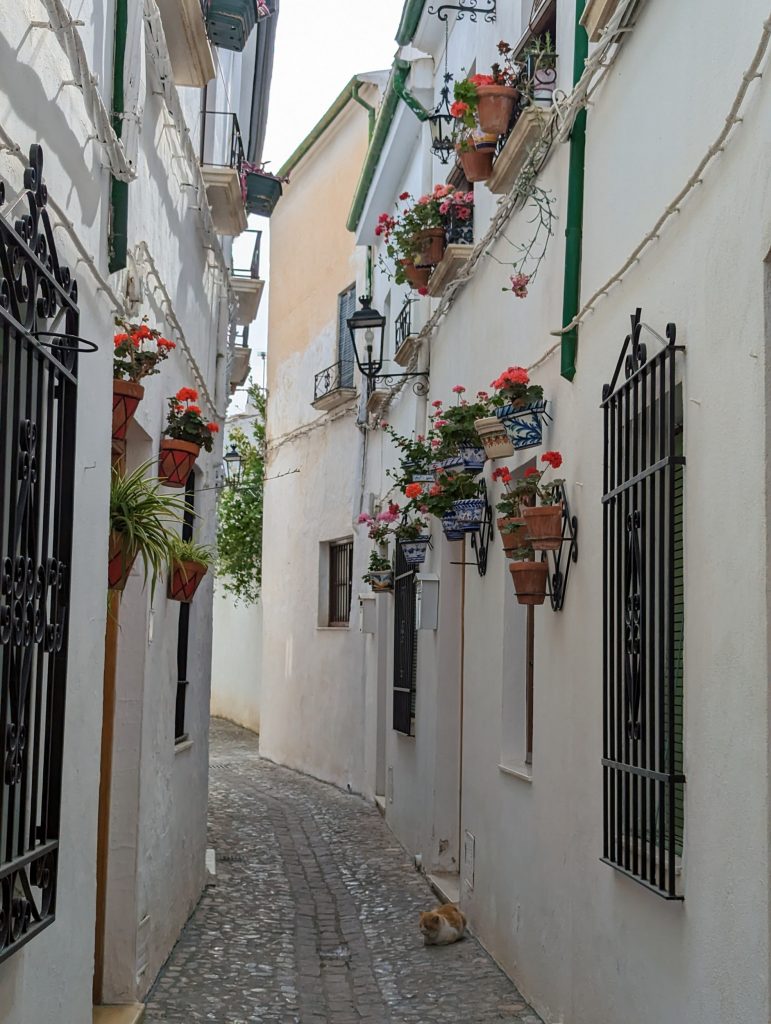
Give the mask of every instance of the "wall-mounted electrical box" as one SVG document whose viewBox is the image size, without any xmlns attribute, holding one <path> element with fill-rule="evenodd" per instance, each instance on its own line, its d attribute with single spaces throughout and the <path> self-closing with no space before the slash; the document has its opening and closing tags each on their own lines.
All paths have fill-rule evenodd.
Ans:
<svg viewBox="0 0 771 1024">
<path fill-rule="evenodd" d="M 359 596 L 360 614 L 359 624 L 360 632 L 367 634 L 375 634 L 377 625 L 377 603 L 375 594 L 364 594 Z"/>
<path fill-rule="evenodd" d="M 439 576 L 431 574 L 416 574 L 415 579 L 416 603 L 416 630 L 436 630 L 438 626 L 439 582 Z"/>
</svg>

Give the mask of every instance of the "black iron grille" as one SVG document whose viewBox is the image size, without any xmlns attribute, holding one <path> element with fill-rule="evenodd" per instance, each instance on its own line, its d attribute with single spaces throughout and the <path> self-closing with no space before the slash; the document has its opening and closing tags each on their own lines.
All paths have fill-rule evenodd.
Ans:
<svg viewBox="0 0 771 1024">
<path fill-rule="evenodd" d="M 405 561 L 400 545 L 396 544 L 394 601 L 395 605 L 394 620 L 394 667 L 393 690 L 393 729 L 407 735 L 415 735 L 417 677 L 417 654 L 418 636 L 416 628 L 416 601 L 414 577 L 416 570 Z"/>
<path fill-rule="evenodd" d="M 353 541 L 347 541 L 339 543 L 329 544 L 329 626 L 348 626 L 350 617 L 352 590 L 352 575 Z"/>
<path fill-rule="evenodd" d="M 0 215 L 0 962 L 8 957 L 54 921 L 59 843 L 63 729 L 65 706 L 75 458 L 79 318 L 76 283 L 59 260 L 46 207 L 47 193 L 42 179 L 43 151 L 33 145 L 23 183 L 28 192 L 13 208 L 13 224 Z M 0 183 L 0 206 L 6 200 Z"/>
<path fill-rule="evenodd" d="M 681 392 L 676 379 L 675 325 L 667 325 L 667 341 L 646 328 L 637 309 L 611 383 L 603 389 L 604 434 L 603 558 L 604 804 L 603 860 L 669 899 L 681 899 L 677 889 L 677 858 L 683 843 L 683 789 L 682 710 L 683 686 L 683 459 Z M 663 346 L 651 357 L 642 338 L 648 334 Z"/>
</svg>

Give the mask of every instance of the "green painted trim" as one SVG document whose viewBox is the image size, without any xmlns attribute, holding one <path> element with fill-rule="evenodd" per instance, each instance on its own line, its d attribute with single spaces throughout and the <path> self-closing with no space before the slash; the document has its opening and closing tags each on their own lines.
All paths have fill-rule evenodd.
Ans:
<svg viewBox="0 0 771 1024">
<path fill-rule="evenodd" d="M 406 0 L 395 38 L 397 43 L 401 46 L 409 44 L 413 39 L 416 32 L 425 6 L 426 0 Z"/>
<path fill-rule="evenodd" d="M 566 325 L 573 320 L 579 310 L 580 298 L 585 168 L 586 133 L 587 112 L 584 107 L 577 115 L 571 134 L 570 146 L 567 211 L 566 224 L 566 243 L 562 325 Z M 573 85 L 577 83 L 583 72 L 588 54 L 588 36 L 580 21 L 585 5 L 585 0 L 576 0 L 576 24 L 574 46 Z M 578 341 L 578 327 L 562 336 L 561 353 L 561 375 L 571 382 L 575 378 Z"/>
<path fill-rule="evenodd" d="M 397 78 L 394 83 L 394 87 L 397 94 L 422 123 L 429 118 L 429 113 L 417 99 L 406 87 L 405 79 Z M 402 63 L 408 65 L 408 72 L 410 66 L 408 62 L 397 60 L 397 64 Z"/>
<path fill-rule="evenodd" d="M 376 118 L 376 108 L 360 97 L 360 90 L 363 83 L 358 79 L 353 82 L 352 89 L 352 99 L 366 110 L 368 115 L 368 140 L 371 140 L 374 129 Z"/>
<path fill-rule="evenodd" d="M 278 177 L 284 177 L 288 175 L 319 139 L 342 112 L 350 101 L 356 98 L 353 94 L 354 87 L 363 85 L 357 76 L 353 76 L 311 131 L 303 140 L 277 172 Z"/>
<path fill-rule="evenodd" d="M 110 274 L 126 268 L 127 263 L 128 235 L 128 182 L 124 182 L 112 177 L 108 243 L 108 266 Z M 113 127 L 118 138 L 122 136 L 123 121 L 122 117 L 125 107 L 124 84 L 125 61 L 128 26 L 128 0 L 117 0 L 116 8 L 113 81 Z"/>
<path fill-rule="evenodd" d="M 394 63 L 367 154 L 354 195 L 346 226 L 349 231 L 356 232 L 374 175 L 401 96 L 406 93 L 405 83 L 412 65 L 407 61 L 397 58 Z"/>
</svg>

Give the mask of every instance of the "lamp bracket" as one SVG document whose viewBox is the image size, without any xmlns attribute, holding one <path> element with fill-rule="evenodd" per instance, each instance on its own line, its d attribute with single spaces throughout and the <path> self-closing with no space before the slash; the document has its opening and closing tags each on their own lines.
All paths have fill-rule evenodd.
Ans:
<svg viewBox="0 0 771 1024">
<path fill-rule="evenodd" d="M 476 22 L 479 15 L 483 15 L 486 22 L 493 23 L 496 19 L 496 0 L 458 0 L 458 3 L 443 3 L 436 7 L 429 7 L 428 13 L 437 15 L 440 20 L 447 21 L 449 16 L 447 11 L 457 11 L 457 20 L 461 20 L 468 14 L 471 21 Z"/>
<path fill-rule="evenodd" d="M 406 373 L 378 374 L 371 376 L 365 374 L 368 380 L 372 381 L 374 386 L 377 382 L 381 382 L 385 388 L 393 388 L 396 386 L 395 381 L 402 379 L 415 379 L 415 383 L 412 386 L 413 393 L 419 397 L 425 397 L 429 391 L 429 374 L 426 372 L 404 372 Z"/>
</svg>

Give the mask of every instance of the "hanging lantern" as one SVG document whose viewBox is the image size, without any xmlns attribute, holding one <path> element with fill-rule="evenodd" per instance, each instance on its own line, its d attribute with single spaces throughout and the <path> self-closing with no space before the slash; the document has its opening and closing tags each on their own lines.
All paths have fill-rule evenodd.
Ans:
<svg viewBox="0 0 771 1024">
<path fill-rule="evenodd" d="M 443 87 L 441 91 L 441 98 L 439 103 L 428 119 L 431 131 L 432 140 L 431 149 L 443 165 L 447 164 L 455 149 L 455 138 L 454 119 L 450 112 L 450 85 L 453 76 L 445 70 Z"/>
</svg>

